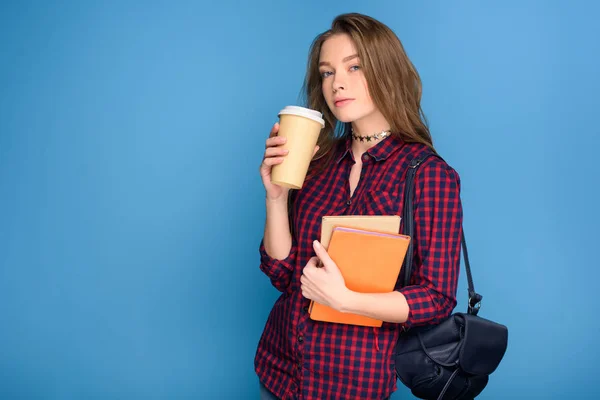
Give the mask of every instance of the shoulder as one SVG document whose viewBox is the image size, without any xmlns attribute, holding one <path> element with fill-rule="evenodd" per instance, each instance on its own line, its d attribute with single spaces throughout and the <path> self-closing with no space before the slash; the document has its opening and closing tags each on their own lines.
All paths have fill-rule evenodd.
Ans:
<svg viewBox="0 0 600 400">
<path fill-rule="evenodd" d="M 459 189 L 460 187 L 460 175 L 441 155 L 436 153 L 428 147 L 419 143 L 407 143 L 408 149 L 408 156 L 409 160 L 418 159 L 423 159 L 418 168 L 415 178 L 421 188 L 425 186 L 433 187 L 443 185 L 450 185 Z"/>
</svg>

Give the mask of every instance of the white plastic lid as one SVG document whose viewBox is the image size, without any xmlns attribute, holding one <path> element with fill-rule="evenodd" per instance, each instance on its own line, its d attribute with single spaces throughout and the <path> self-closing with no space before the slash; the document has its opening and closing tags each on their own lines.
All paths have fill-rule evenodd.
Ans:
<svg viewBox="0 0 600 400">
<path fill-rule="evenodd" d="M 278 115 L 286 114 L 291 115 L 296 115 L 308 118 L 320 123 L 324 128 L 325 122 L 322 117 L 322 113 L 318 112 L 318 111 L 298 106 L 287 106 L 280 111 Z"/>
</svg>

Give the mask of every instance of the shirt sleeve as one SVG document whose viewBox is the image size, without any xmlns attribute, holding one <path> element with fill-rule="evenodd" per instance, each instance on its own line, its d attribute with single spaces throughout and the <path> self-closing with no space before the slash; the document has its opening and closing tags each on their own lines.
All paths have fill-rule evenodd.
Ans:
<svg viewBox="0 0 600 400">
<path fill-rule="evenodd" d="M 264 239 L 262 239 L 259 247 L 260 259 L 260 268 L 268 277 L 275 288 L 282 292 L 284 292 L 288 287 L 290 283 L 297 255 L 298 249 L 294 239 L 292 239 L 292 246 L 289 255 L 285 258 L 281 260 L 273 258 L 267 254 L 264 244 Z"/>
<path fill-rule="evenodd" d="M 440 159 L 432 157 L 424 163 L 418 171 L 416 178 L 414 216 L 415 220 L 413 269 L 409 285 L 398 290 L 404 294 L 409 307 L 408 319 L 403 325 L 407 328 L 415 326 L 437 323 L 449 316 L 456 305 L 456 294 L 460 264 L 461 239 L 463 214 L 460 196 L 460 179 L 457 172 Z"/>
</svg>

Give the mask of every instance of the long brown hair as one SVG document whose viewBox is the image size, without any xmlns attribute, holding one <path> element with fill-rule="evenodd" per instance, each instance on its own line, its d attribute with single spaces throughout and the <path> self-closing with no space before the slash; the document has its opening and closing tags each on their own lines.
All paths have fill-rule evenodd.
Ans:
<svg viewBox="0 0 600 400">
<path fill-rule="evenodd" d="M 371 17 L 356 13 L 338 15 L 333 21 L 330 29 L 318 35 L 313 41 L 310 48 L 306 75 L 302 89 L 305 106 L 322 112 L 326 124 L 318 140 L 319 150 L 314 159 L 321 162 L 311 164 L 311 172 L 315 172 L 313 167 L 318 164 L 324 167 L 331 161 L 334 154 L 333 150 L 339 140 L 350 134 L 350 124 L 339 123 L 327 105 L 322 92 L 322 83 L 319 71 L 319 59 L 322 45 L 328 39 L 337 34 L 347 34 L 355 45 L 368 86 L 369 93 L 375 105 L 390 124 L 392 134 L 399 137 L 406 142 L 416 142 L 424 144 L 435 151 L 425 116 L 420 106 L 422 91 L 421 81 L 417 71 L 408 57 L 400 40 L 389 27 Z"/>
</svg>

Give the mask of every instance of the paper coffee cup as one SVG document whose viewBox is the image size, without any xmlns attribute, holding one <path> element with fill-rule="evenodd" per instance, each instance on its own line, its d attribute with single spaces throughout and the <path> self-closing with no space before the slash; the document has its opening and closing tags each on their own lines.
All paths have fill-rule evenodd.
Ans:
<svg viewBox="0 0 600 400">
<path fill-rule="evenodd" d="M 280 186 L 295 189 L 300 189 L 304 182 L 313 154 L 319 135 L 325 124 L 320 112 L 306 108 L 297 106 L 287 106 L 279 112 L 280 124 L 278 135 L 287 138 L 286 143 L 281 146 L 289 151 L 281 164 L 273 166 L 271 173 L 271 182 Z"/>
</svg>

